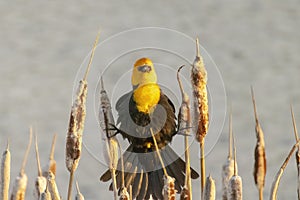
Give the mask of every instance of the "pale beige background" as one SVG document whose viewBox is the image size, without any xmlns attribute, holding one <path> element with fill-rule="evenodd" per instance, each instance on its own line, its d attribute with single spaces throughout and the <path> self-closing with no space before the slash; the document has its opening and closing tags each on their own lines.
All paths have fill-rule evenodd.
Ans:
<svg viewBox="0 0 300 200">
<path fill-rule="evenodd" d="M 74 81 L 78 68 L 89 51 L 99 27 L 102 31 L 101 40 L 129 28 L 148 26 L 156 26 L 174 29 L 193 37 L 199 35 L 202 44 L 210 54 L 218 66 L 224 81 L 228 99 L 232 104 L 234 112 L 234 130 L 237 140 L 239 174 L 243 177 L 244 199 L 257 199 L 257 193 L 252 176 L 253 156 L 255 142 L 254 123 L 249 88 L 252 84 L 255 88 L 259 114 L 265 133 L 268 168 L 264 197 L 268 198 L 272 180 L 294 141 L 288 104 L 293 103 L 297 121 L 300 125 L 300 95 L 299 91 L 300 59 L 300 36 L 299 32 L 300 18 L 299 1 L 250 1 L 242 3 L 238 1 L 183 2 L 179 1 L 131 1 L 127 2 L 103 1 L 90 1 L 80 2 L 55 0 L 48 3 L 37 1 L 0 1 L 0 73 L 1 77 L 0 86 L 1 90 L 0 107 L 0 140 L 1 152 L 4 148 L 8 137 L 11 142 L 12 164 L 12 181 L 17 175 L 27 142 L 29 124 L 33 124 L 38 130 L 42 164 L 46 162 L 52 134 L 58 133 L 56 157 L 58 164 L 58 175 L 57 181 L 62 195 L 65 200 L 68 176 L 64 162 L 64 147 Z M 84 150 L 77 176 L 86 199 L 112 199 L 112 193 L 107 191 L 108 184 L 100 183 L 98 178 L 106 168 L 97 162 Z M 221 186 L 220 178 L 221 166 L 225 160 L 227 148 L 226 143 L 227 124 L 214 150 L 207 156 L 207 171 L 216 179 L 217 191 L 217 199 L 221 198 L 220 190 Z M 278 199 L 296 199 L 296 178 L 297 174 L 294 160 L 292 160 L 283 176 L 278 195 Z M 33 150 L 31 153 L 26 170 L 29 176 L 27 199 L 31 199 L 36 168 Z M 194 187 L 198 189 L 199 183 L 194 181 Z M 194 190 L 195 200 L 199 192 Z"/>
</svg>

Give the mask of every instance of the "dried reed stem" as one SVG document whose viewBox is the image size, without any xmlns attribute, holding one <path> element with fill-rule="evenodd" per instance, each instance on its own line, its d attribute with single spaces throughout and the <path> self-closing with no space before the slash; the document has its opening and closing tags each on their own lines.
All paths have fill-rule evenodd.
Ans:
<svg viewBox="0 0 300 200">
<path fill-rule="evenodd" d="M 200 145 L 200 157 L 201 179 L 201 193 L 203 198 L 203 192 L 205 184 L 205 161 L 204 144 L 204 140 L 208 130 L 209 120 L 208 101 L 206 85 L 207 87 L 207 72 L 204 65 L 203 60 L 200 54 L 199 41 L 197 37 L 196 44 L 197 54 L 192 67 L 191 77 L 193 88 L 195 110 L 195 114 L 198 118 L 198 126 L 196 134 L 196 138 Z"/>
<path fill-rule="evenodd" d="M 56 174 L 56 162 L 54 156 L 55 152 L 55 148 L 56 142 L 57 134 L 54 134 L 52 139 L 51 148 L 49 156 L 49 160 L 47 165 L 44 168 L 43 172 L 43 176 L 47 178 L 48 176 L 48 172 L 51 171 L 55 176 Z"/>
<path fill-rule="evenodd" d="M 5 151 L 3 152 L 1 160 L 1 173 L 0 178 L 1 176 L 0 185 L 0 199 L 4 200 L 8 200 L 9 192 L 10 177 L 11 159 L 11 155 L 9 149 L 9 141 L 7 141 L 7 146 Z"/>
<path fill-rule="evenodd" d="M 185 66 L 182 66 L 178 69 L 177 74 L 177 79 L 180 89 L 182 97 L 182 101 L 178 116 L 179 124 L 179 131 L 183 133 L 184 136 L 185 153 L 186 168 L 185 177 L 185 183 L 184 190 L 182 190 L 181 195 L 181 199 L 188 199 L 192 200 L 192 187 L 191 180 L 190 163 L 189 146 L 188 142 L 188 138 L 190 134 L 191 121 L 190 110 L 190 103 L 189 96 L 184 91 L 182 83 L 180 79 L 179 74 L 180 70 Z"/>
<path fill-rule="evenodd" d="M 80 81 L 79 86 L 77 90 L 76 97 L 75 101 L 73 103 L 70 117 L 69 126 L 68 132 L 66 140 L 66 166 L 70 174 L 69 178 L 68 195 L 68 200 L 71 200 L 72 186 L 74 177 L 74 173 L 77 169 L 81 154 L 82 142 L 82 137 L 84 126 L 86 114 L 86 109 L 87 87 L 87 83 L 86 79 L 90 68 L 96 47 L 99 37 L 99 32 L 98 34 L 93 47 L 92 52 L 90 59 L 84 78 Z"/>
<path fill-rule="evenodd" d="M 114 193 L 114 199 L 117 200 L 118 192 L 116 177 L 116 172 L 118 161 L 118 154 L 119 144 L 117 139 L 114 135 L 114 130 L 110 130 L 110 126 L 115 124 L 112 112 L 110 101 L 106 92 L 104 88 L 104 84 L 101 76 L 101 84 L 100 99 L 100 103 L 99 116 L 100 126 L 105 134 L 107 134 L 103 138 L 104 141 L 106 145 L 105 144 L 104 152 L 111 173 L 113 189 Z M 124 185 L 124 173 L 122 170 L 122 187 L 126 187 Z"/>
<path fill-rule="evenodd" d="M 276 200 L 277 198 L 277 193 L 281 177 L 291 157 L 293 153 L 299 145 L 300 144 L 300 140 L 298 140 L 296 144 L 292 147 L 288 155 L 283 163 L 280 168 L 276 175 L 272 184 L 270 195 L 270 200 Z"/>
<path fill-rule="evenodd" d="M 215 200 L 216 193 L 215 182 L 213 178 L 209 175 L 206 180 L 205 188 L 204 193 L 204 200 Z"/>
<path fill-rule="evenodd" d="M 49 170 L 48 177 L 48 182 L 47 186 L 48 184 L 48 189 L 51 195 L 51 199 L 54 200 L 61 200 L 61 198 L 58 191 L 57 185 L 55 179 L 55 175 L 50 171 Z"/>
<path fill-rule="evenodd" d="M 232 156 L 232 148 L 233 150 L 232 143 L 232 111 L 230 111 L 229 125 L 229 129 L 228 152 L 227 160 L 226 161 L 222 168 L 222 198 L 223 200 L 227 200 L 228 192 L 228 186 L 230 178 L 234 175 L 234 160 Z"/>
<path fill-rule="evenodd" d="M 99 40 L 100 35 L 100 31 L 99 31 L 94 42 L 92 52 L 91 50 L 91 55 L 89 61 L 88 66 L 85 73 L 83 80 L 86 81 L 88 74 L 90 70 L 90 67 L 92 63 L 95 51 L 96 48 Z"/>
<path fill-rule="evenodd" d="M 298 176 L 297 185 L 297 191 L 298 199 L 300 199 L 300 148 L 298 145 L 298 148 L 295 154 L 297 169 Z M 294 114 L 293 109 L 291 104 L 291 113 L 293 126 L 296 143 L 299 140 L 297 128 Z"/>
<path fill-rule="evenodd" d="M 169 176 L 166 169 L 162 158 L 158 147 L 156 139 L 153 132 L 152 128 L 150 128 L 150 130 L 153 140 L 155 146 L 156 152 L 161 164 L 164 174 L 163 181 L 164 179 L 164 184 L 162 193 L 163 195 L 163 199 L 166 200 L 175 200 L 176 189 L 175 188 L 175 180 L 173 177 Z"/>
<path fill-rule="evenodd" d="M 233 137 L 234 145 L 234 175 L 230 178 L 228 186 L 228 195 L 227 199 L 230 200 L 242 200 L 242 179 L 239 175 L 238 177 L 237 170 L 236 154 L 236 150 L 234 138 Z"/>
<path fill-rule="evenodd" d="M 80 191 L 79 186 L 77 180 L 76 182 L 76 189 L 77 193 L 75 199 L 76 200 L 84 200 L 84 197 Z"/>
<path fill-rule="evenodd" d="M 35 189 L 34 193 L 35 197 L 37 200 L 40 199 L 40 195 L 44 192 L 47 186 L 47 180 L 46 178 L 42 176 L 42 172 L 40 163 L 39 154 L 38 146 L 37 135 L 35 135 L 35 148 L 37 164 L 38 174 L 37 178 L 35 180 Z"/>
<path fill-rule="evenodd" d="M 21 168 L 19 174 L 16 178 L 13 186 L 13 190 L 11 195 L 10 200 L 24 200 L 27 186 L 27 183 L 28 179 L 26 174 L 25 173 L 25 169 L 27 161 L 28 156 L 30 149 L 32 141 L 32 129 L 30 126 L 30 135 L 28 144 L 23 160 Z"/>
<path fill-rule="evenodd" d="M 164 174 L 165 177 L 169 177 L 167 172 L 162 158 L 158 147 L 156 139 L 153 132 L 152 128 L 150 128 L 150 130 L 153 140 L 155 146 L 156 152 L 161 164 Z"/>
<path fill-rule="evenodd" d="M 256 186 L 257 185 L 259 192 L 259 199 L 262 200 L 263 198 L 263 191 L 265 182 L 266 168 L 266 160 L 265 149 L 264 134 L 262 130 L 259 122 L 257 113 L 255 100 L 254 95 L 253 89 L 251 86 L 252 103 L 253 101 L 254 112 L 256 125 L 255 128 L 257 141 L 255 149 L 255 158 L 254 171 L 253 173 Z"/>
</svg>

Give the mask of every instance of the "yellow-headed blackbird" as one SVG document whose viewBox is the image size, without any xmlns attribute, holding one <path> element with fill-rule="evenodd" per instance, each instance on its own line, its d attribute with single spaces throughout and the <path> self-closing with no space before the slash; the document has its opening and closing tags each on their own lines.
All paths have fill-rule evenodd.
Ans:
<svg viewBox="0 0 300 200">
<path fill-rule="evenodd" d="M 132 84 L 133 90 L 122 96 L 118 101 L 116 105 L 116 109 L 119 115 L 117 124 L 121 125 L 116 130 L 121 133 L 124 138 L 128 139 L 130 145 L 123 156 L 124 160 L 124 181 L 127 188 L 132 185 L 133 198 L 140 199 L 149 199 L 151 194 L 153 199 L 162 199 L 163 179 L 164 174 L 154 146 L 151 130 L 155 136 L 162 158 L 168 174 L 175 178 L 175 188 L 179 193 L 184 185 L 185 171 L 185 163 L 171 148 L 168 144 L 171 142 L 173 136 L 178 132 L 176 123 L 175 108 L 173 104 L 167 96 L 162 91 L 157 83 L 157 76 L 152 61 L 147 58 L 140 58 L 134 65 L 132 76 Z M 122 183 L 121 164 L 119 160 L 117 175 L 117 187 L 120 188 Z M 107 181 L 111 179 L 109 170 L 104 173 L 100 179 L 103 181 Z M 199 175 L 192 168 L 191 173 L 192 178 L 198 178 Z M 112 190 L 112 184 L 109 189 Z"/>
</svg>

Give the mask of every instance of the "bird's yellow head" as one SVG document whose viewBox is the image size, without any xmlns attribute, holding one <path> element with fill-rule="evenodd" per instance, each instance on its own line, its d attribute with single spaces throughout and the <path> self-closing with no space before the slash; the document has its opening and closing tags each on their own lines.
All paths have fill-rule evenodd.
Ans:
<svg viewBox="0 0 300 200">
<path fill-rule="evenodd" d="M 147 84 L 156 83 L 157 81 L 157 77 L 152 61 L 148 58 L 141 58 L 135 62 L 132 74 L 132 86 L 135 88 L 142 85 Z"/>
</svg>

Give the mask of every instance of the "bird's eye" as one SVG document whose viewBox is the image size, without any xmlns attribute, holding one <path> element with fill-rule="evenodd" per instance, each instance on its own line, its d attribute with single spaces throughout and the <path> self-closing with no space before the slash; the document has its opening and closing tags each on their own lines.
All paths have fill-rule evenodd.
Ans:
<svg viewBox="0 0 300 200">
<path fill-rule="evenodd" d="M 151 66 L 147 65 L 142 65 L 144 66 L 139 66 L 138 69 L 138 71 L 145 72 L 150 72 L 151 70 Z"/>
</svg>

